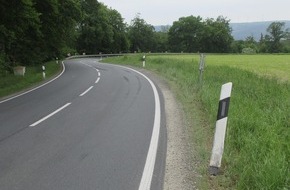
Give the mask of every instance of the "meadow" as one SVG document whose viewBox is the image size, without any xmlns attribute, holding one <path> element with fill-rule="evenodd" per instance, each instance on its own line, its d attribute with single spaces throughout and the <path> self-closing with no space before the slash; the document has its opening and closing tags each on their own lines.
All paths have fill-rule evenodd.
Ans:
<svg viewBox="0 0 290 190">
<path fill-rule="evenodd" d="M 159 55 L 147 54 L 146 61 L 146 68 L 166 78 L 177 98 L 181 102 L 191 129 L 195 162 L 201 163 L 197 166 L 198 173 L 202 176 L 199 181 L 199 189 L 290 189 L 290 172 L 289 168 L 290 150 L 290 55 L 206 55 L 206 64 L 202 82 L 199 81 L 199 54 L 169 55 Z M 221 85 L 228 82 L 233 82 L 233 88 L 230 106 L 225 146 L 220 176 L 210 177 L 207 171 L 210 157 L 216 119 Z M 106 62 L 130 65 L 137 67 L 142 67 L 142 54 L 138 54 L 105 59 Z"/>
</svg>

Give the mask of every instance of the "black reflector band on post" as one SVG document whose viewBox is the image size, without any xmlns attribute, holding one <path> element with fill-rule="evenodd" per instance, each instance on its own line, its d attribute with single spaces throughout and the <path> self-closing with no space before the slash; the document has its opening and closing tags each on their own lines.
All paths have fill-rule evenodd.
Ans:
<svg viewBox="0 0 290 190">
<path fill-rule="evenodd" d="M 228 116 L 229 105 L 230 101 L 230 97 L 227 98 L 219 101 L 218 113 L 217 117 L 217 121 L 218 120 L 222 119 Z"/>
</svg>

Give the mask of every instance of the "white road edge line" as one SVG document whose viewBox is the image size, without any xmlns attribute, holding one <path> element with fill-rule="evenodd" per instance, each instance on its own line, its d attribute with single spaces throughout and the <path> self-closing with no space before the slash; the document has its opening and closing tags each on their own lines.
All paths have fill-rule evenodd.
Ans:
<svg viewBox="0 0 290 190">
<path fill-rule="evenodd" d="M 161 109 L 159 95 L 156 87 L 152 81 L 146 76 L 142 73 L 133 69 L 126 67 L 120 66 L 118 66 L 123 68 L 128 69 L 137 73 L 144 77 L 150 84 L 153 90 L 155 102 L 155 114 L 153 128 L 150 144 L 149 149 L 147 155 L 146 162 L 144 167 L 142 176 L 141 181 L 139 186 L 139 190 L 150 190 L 152 179 L 153 174 L 155 165 L 157 152 L 159 138 L 161 119 Z"/>
<path fill-rule="evenodd" d="M 45 83 L 32 89 L 18 95 L 16 95 L 10 98 L 0 101 L 0 104 L 11 100 L 26 94 L 36 90 L 52 82 L 60 77 L 65 71 L 65 66 L 63 61 L 62 60 L 63 69 L 61 73 L 56 77 Z"/>
<path fill-rule="evenodd" d="M 151 186 L 151 183 L 155 165 L 157 152 L 159 138 L 160 128 L 161 116 L 159 95 L 156 87 L 152 81 L 147 77 L 144 74 L 140 73 L 143 76 L 148 80 L 152 88 L 154 93 L 155 105 L 155 115 L 153 128 L 151 140 L 148 152 L 144 169 L 139 188 L 139 190 L 149 190 Z"/>
<path fill-rule="evenodd" d="M 30 125 L 29 127 L 34 127 L 44 121 L 51 117 L 62 110 L 69 106 L 71 103 L 68 103 L 66 104 L 50 114 L 44 117 L 38 121 Z"/>
<path fill-rule="evenodd" d="M 83 96 L 91 90 L 94 86 L 89 87 L 86 91 L 85 91 L 81 94 L 79 95 L 80 97 Z"/>
</svg>

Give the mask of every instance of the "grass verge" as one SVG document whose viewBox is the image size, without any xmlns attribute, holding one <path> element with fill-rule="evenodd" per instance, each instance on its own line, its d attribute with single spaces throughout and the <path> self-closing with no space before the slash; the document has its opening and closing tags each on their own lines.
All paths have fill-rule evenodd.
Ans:
<svg viewBox="0 0 290 190">
<path fill-rule="evenodd" d="M 199 162 L 198 171 L 202 177 L 199 182 L 199 189 L 207 189 L 211 188 L 220 189 L 290 189 L 289 163 L 290 153 L 290 117 L 289 113 L 290 103 L 290 89 L 289 76 L 283 73 L 289 69 L 289 55 L 261 55 L 257 56 L 219 55 L 208 55 L 202 89 L 199 88 L 198 77 L 198 65 L 199 57 L 195 55 L 180 56 L 160 55 L 149 55 L 146 61 L 146 68 L 156 72 L 167 79 L 183 105 L 192 129 L 193 143 L 196 150 L 195 161 Z M 217 111 L 220 89 L 221 85 L 227 82 L 233 82 L 233 89 L 228 122 L 224 156 L 221 170 L 222 174 L 214 178 L 208 176 L 207 172 Z M 106 62 L 132 65 L 140 68 L 142 64 L 142 55 L 133 55 L 116 58 L 108 58 Z M 281 60 L 276 66 L 268 60 Z M 246 66 L 251 62 L 252 67 Z"/>
<path fill-rule="evenodd" d="M 15 76 L 12 74 L 6 74 L 0 75 L 0 98 L 13 94 L 26 89 L 34 86 L 35 85 L 44 81 L 42 74 L 42 69 L 41 65 L 37 65 L 39 66 L 32 66 L 26 67 L 26 72 L 24 77 L 22 76 Z M 47 80 L 48 79 L 57 74 L 61 69 L 61 64 L 56 64 L 55 61 L 53 61 L 45 63 L 46 71 L 45 71 Z"/>
</svg>

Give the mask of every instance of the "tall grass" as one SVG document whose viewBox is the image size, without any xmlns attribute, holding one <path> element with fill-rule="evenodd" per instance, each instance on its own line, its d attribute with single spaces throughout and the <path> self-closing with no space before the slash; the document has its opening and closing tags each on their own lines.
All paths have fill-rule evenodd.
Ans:
<svg viewBox="0 0 290 190">
<path fill-rule="evenodd" d="M 230 81 L 234 83 L 230 110 L 224 162 L 225 174 L 233 180 L 237 180 L 236 184 L 239 189 L 281 189 L 289 185 L 289 162 L 290 148 L 289 144 L 290 124 L 289 110 L 290 106 L 290 85 L 285 83 L 281 84 L 274 80 L 259 77 L 249 72 L 224 66 L 211 66 L 207 68 L 205 79 L 205 83 L 202 89 L 202 101 L 208 110 L 210 115 L 213 116 L 217 113 L 215 106 L 218 94 L 217 89 L 223 83 Z"/>
<path fill-rule="evenodd" d="M 202 169 L 201 174 L 205 174 L 209 159 L 220 90 L 221 85 L 227 82 L 233 82 L 233 89 L 230 106 L 224 155 L 222 163 L 222 175 L 210 180 L 214 187 L 220 189 L 290 189 L 290 173 L 289 169 L 290 151 L 290 79 L 285 75 L 277 75 L 274 73 L 281 73 L 290 68 L 288 61 L 276 65 L 266 62 L 270 60 L 285 59 L 281 54 L 282 58 L 277 55 L 265 55 L 253 56 L 251 62 L 251 56 L 225 55 L 221 56 L 217 55 L 207 55 L 207 62 L 204 74 L 203 85 L 200 90 L 198 80 L 198 63 L 199 59 L 197 55 L 189 56 L 147 56 L 147 60 L 146 65 L 148 69 L 153 70 L 167 78 L 174 87 L 176 93 L 183 104 L 188 117 L 192 124 L 193 131 L 198 133 L 193 135 L 199 149 L 197 158 L 202 159 L 200 168 Z M 136 55 L 117 58 L 109 58 L 108 62 L 131 64 L 135 66 L 141 66 L 141 55 Z M 193 118 L 203 122 L 197 126 Z M 259 65 L 263 66 L 259 74 Z M 250 61 L 253 66 L 248 68 Z M 197 105 L 199 110 L 193 109 Z M 285 55 L 290 61 L 290 56 Z M 265 74 L 266 70 L 270 71 Z M 198 106 L 201 103 L 202 107 Z"/>
</svg>

